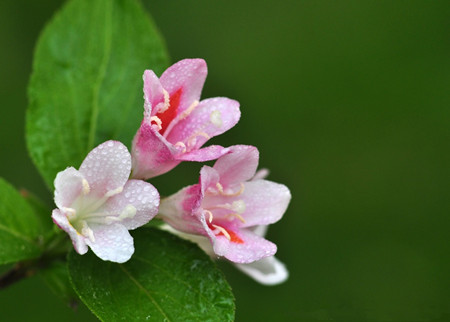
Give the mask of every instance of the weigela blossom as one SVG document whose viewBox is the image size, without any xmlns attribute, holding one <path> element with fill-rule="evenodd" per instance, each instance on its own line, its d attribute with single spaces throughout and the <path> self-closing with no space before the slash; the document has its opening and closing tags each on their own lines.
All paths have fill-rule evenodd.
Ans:
<svg viewBox="0 0 450 322">
<path fill-rule="evenodd" d="M 78 170 L 72 167 L 58 173 L 54 182 L 55 188 L 54 200 L 58 208 L 53 210 L 52 216 L 53 220 L 58 226 L 69 234 L 75 249 L 80 254 L 85 254 L 89 246 L 96 255 L 104 260 L 122 263 L 128 260 L 134 252 L 133 239 L 128 231 L 144 225 L 157 214 L 159 203 L 159 195 L 156 189 L 149 183 L 139 180 L 128 180 L 131 169 L 131 156 L 127 149 L 122 143 L 115 141 L 107 141 L 92 150 L 87 156 Z"/>
<path fill-rule="evenodd" d="M 152 70 L 146 70 L 143 77 L 144 83 L 144 117 L 140 127 L 134 138 L 132 151 L 133 163 L 132 178 L 147 179 L 162 174 L 172 169 L 182 161 L 205 161 L 214 160 L 228 152 L 226 148 L 215 145 L 200 149 L 207 140 L 226 131 L 235 125 L 240 117 L 239 102 L 223 97 L 212 98 L 199 101 L 204 82 L 207 74 L 207 67 L 205 61 L 201 59 L 186 59 L 176 63 L 167 69 L 159 79 Z"/>
<path fill-rule="evenodd" d="M 259 155 L 258 151 L 255 147 L 238 145 L 230 147 L 230 152 L 217 160 L 213 167 L 205 166 L 201 169 L 199 183 L 191 186 L 186 187 L 175 194 L 161 201 L 160 212 L 161 218 L 174 228 L 184 233 L 202 235 L 208 237 L 212 245 L 214 253 L 236 263 L 251 263 L 273 255 L 276 251 L 276 245 L 260 236 L 254 231 L 257 226 L 265 226 L 279 220 L 286 210 L 291 197 L 289 189 L 284 185 L 258 178 L 251 180 L 254 176 L 258 165 Z"/>
</svg>

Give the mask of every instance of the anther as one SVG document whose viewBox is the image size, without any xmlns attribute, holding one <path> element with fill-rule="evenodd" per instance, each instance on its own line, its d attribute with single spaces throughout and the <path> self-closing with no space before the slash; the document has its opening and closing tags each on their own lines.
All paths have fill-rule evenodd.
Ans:
<svg viewBox="0 0 450 322">
<path fill-rule="evenodd" d="M 208 220 L 211 224 L 212 223 L 213 217 L 213 216 L 212 212 L 208 210 L 204 210 L 205 213 L 209 216 Z"/>
<path fill-rule="evenodd" d="M 184 111 L 179 115 L 179 120 L 182 120 L 191 114 L 198 105 L 200 101 L 196 100 Z"/>
<path fill-rule="evenodd" d="M 157 123 L 155 124 L 157 128 L 155 129 L 158 131 L 160 131 L 162 128 L 162 122 L 160 118 L 156 116 L 152 116 L 150 119 L 150 123 L 153 122 Z"/>
<path fill-rule="evenodd" d="M 87 195 L 90 191 L 90 188 L 89 184 L 87 180 L 83 178 L 82 181 L 82 193 L 83 195 Z"/>
<path fill-rule="evenodd" d="M 123 187 L 119 187 L 113 190 L 108 191 L 104 196 L 108 198 L 118 194 L 122 192 L 123 191 Z"/>
<path fill-rule="evenodd" d="M 240 186 L 240 187 L 239 191 L 235 192 L 229 192 L 232 190 L 228 189 L 225 192 L 222 185 L 219 182 L 215 184 L 218 190 L 221 195 L 230 197 L 242 195 L 241 194 L 244 192 L 245 186 L 241 181 Z"/>
<path fill-rule="evenodd" d="M 210 119 L 211 123 L 215 125 L 218 128 L 220 128 L 222 125 L 223 124 L 220 111 L 218 110 L 214 110 L 210 115 Z"/>
<path fill-rule="evenodd" d="M 62 207 L 62 209 L 67 216 L 67 217 L 69 220 L 70 222 L 70 220 L 75 218 L 76 216 L 76 210 L 72 208 L 66 207 Z"/>
<path fill-rule="evenodd" d="M 216 228 L 214 231 L 215 234 L 217 234 L 221 232 L 228 240 L 231 240 L 231 236 L 230 235 L 226 230 L 226 229 L 220 226 L 212 224 L 213 227 Z"/>
<path fill-rule="evenodd" d="M 235 219 L 237 219 L 241 221 L 241 222 L 245 224 L 246 221 L 245 220 L 240 214 L 236 213 L 232 213 L 227 215 L 226 214 L 226 218 L 231 221 Z"/>
<path fill-rule="evenodd" d="M 174 145 L 176 149 L 177 148 L 181 148 L 181 150 L 182 148 L 181 153 L 185 153 L 187 150 L 186 146 L 183 142 L 179 141 Z"/>
<path fill-rule="evenodd" d="M 197 142 L 197 137 L 200 136 L 201 136 L 207 139 L 207 140 L 211 138 L 207 133 L 199 131 L 190 136 L 187 141 L 187 145 L 190 147 L 195 146 L 195 145 Z"/>
<path fill-rule="evenodd" d="M 90 241 L 94 243 L 95 242 L 95 238 L 92 230 L 88 225 L 86 221 L 84 221 L 83 219 L 82 224 L 81 234 L 86 237 L 89 238 Z"/>
</svg>

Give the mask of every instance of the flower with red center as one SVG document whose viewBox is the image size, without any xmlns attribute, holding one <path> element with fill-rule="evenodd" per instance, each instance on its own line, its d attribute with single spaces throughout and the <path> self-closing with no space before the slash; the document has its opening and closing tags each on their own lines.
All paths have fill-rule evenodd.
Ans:
<svg viewBox="0 0 450 322">
<path fill-rule="evenodd" d="M 212 98 L 199 101 L 202 89 L 207 73 L 207 67 L 205 61 L 201 59 L 185 59 L 171 66 L 158 78 L 152 70 L 146 70 L 143 77 L 144 83 L 144 117 L 140 127 L 133 140 L 132 156 L 133 160 L 133 168 L 132 177 L 139 179 L 148 179 L 167 172 L 183 161 L 196 161 L 200 162 L 214 160 L 227 153 L 229 149 L 216 145 L 200 148 L 207 140 L 226 131 L 235 125 L 240 117 L 239 102 L 223 97 Z"/>
<path fill-rule="evenodd" d="M 257 226 L 266 226 L 279 220 L 286 210 L 291 197 L 289 190 L 286 186 L 262 179 L 251 180 L 254 176 L 258 165 L 259 153 L 255 147 L 239 145 L 230 147 L 230 152 L 217 160 L 213 167 L 205 166 L 201 169 L 199 183 L 185 188 L 173 195 L 161 201 L 160 212 L 161 218 L 174 228 L 184 233 L 202 235 L 208 237 L 213 247 L 214 253 L 236 263 L 250 263 L 276 254 L 276 245 L 260 236 L 255 230 Z"/>
<path fill-rule="evenodd" d="M 78 170 L 72 167 L 58 173 L 54 182 L 55 188 L 55 203 L 58 208 L 53 210 L 52 219 L 58 226 L 69 234 L 75 249 L 80 254 L 85 254 L 89 246 L 100 259 L 121 263 L 127 261 L 134 252 L 133 239 L 128 231 L 144 225 L 152 219 L 157 213 L 159 204 L 159 193 L 151 184 L 141 180 L 128 180 L 131 168 L 131 156 L 127 149 L 122 143 L 115 141 L 107 141 L 92 150 L 87 156 Z"/>
</svg>

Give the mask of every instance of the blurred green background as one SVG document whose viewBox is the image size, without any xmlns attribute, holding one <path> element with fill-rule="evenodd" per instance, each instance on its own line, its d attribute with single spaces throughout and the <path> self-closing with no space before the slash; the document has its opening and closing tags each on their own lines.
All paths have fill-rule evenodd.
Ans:
<svg viewBox="0 0 450 322">
<path fill-rule="evenodd" d="M 208 62 L 209 74 L 202 97 L 227 96 L 241 101 L 242 118 L 236 128 L 212 142 L 227 145 L 239 143 L 257 145 L 261 153 L 260 166 L 271 169 L 269 179 L 286 184 L 292 191 L 293 199 L 285 217 L 270 229 L 268 238 L 278 244 L 278 257 L 287 264 L 291 275 L 287 283 L 272 288 L 258 285 L 226 263 L 221 264 L 237 298 L 236 321 L 450 321 L 450 264 L 449 255 L 450 201 L 449 141 L 450 132 L 450 1 L 273 1 L 144 0 L 167 43 L 173 62 L 186 57 L 202 57 Z M 63 1 L 0 1 L 0 121 L 0 175 L 18 187 L 25 187 L 37 193 L 51 203 L 51 198 L 27 155 L 24 140 L 24 116 L 27 103 L 26 86 L 31 69 L 32 51 L 40 30 Z M 0 321 L 92 321 L 96 320 L 82 304 L 75 313 L 48 290 L 39 278 L 31 278 L 0 292 Z M 174 171 L 151 182 L 166 195 L 198 179 L 199 164 L 183 164 Z"/>
</svg>

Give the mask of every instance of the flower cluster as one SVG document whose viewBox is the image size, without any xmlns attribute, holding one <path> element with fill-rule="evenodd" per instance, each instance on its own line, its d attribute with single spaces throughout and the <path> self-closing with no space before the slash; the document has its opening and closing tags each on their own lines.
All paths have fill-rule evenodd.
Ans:
<svg viewBox="0 0 450 322">
<path fill-rule="evenodd" d="M 219 257 L 231 261 L 241 270 L 263 284 L 276 284 L 285 280 L 288 274 L 283 264 L 275 258 L 276 245 L 264 238 L 268 225 L 277 222 L 284 214 L 291 198 L 289 189 L 284 185 L 265 180 L 266 170 L 258 171 L 259 153 L 256 147 L 244 145 L 225 147 L 214 145 L 201 148 L 209 139 L 226 131 L 234 126 L 240 118 L 239 102 L 222 97 L 199 100 L 207 72 L 206 62 L 201 59 L 185 59 L 168 68 L 159 78 L 150 70 L 144 71 L 144 118 L 133 140 L 131 154 L 121 142 L 108 141 L 93 149 L 88 155 L 78 170 L 71 167 L 59 173 L 55 180 L 55 203 L 58 208 L 53 211 L 52 218 L 59 227 L 68 233 L 77 252 L 82 255 L 90 248 L 101 259 L 120 263 L 129 260 L 134 251 L 133 240 L 128 231 L 144 225 L 157 215 L 166 223 L 162 228 L 195 242 L 212 257 Z M 150 183 L 143 181 L 167 172 L 183 161 L 202 162 L 216 160 L 214 166 L 202 166 L 198 183 L 184 188 L 161 201 L 157 190 Z"/>
</svg>

